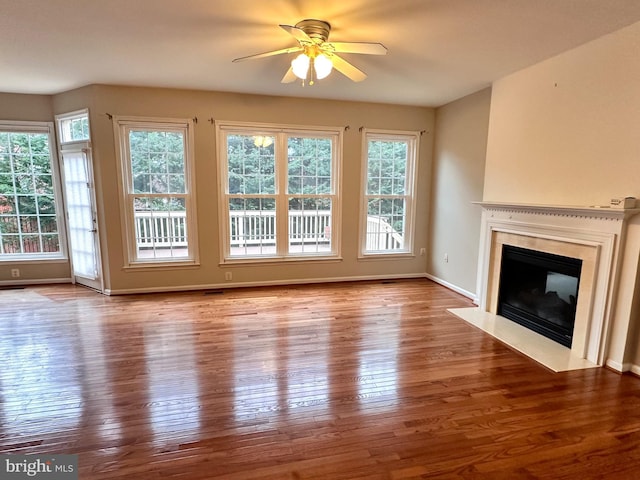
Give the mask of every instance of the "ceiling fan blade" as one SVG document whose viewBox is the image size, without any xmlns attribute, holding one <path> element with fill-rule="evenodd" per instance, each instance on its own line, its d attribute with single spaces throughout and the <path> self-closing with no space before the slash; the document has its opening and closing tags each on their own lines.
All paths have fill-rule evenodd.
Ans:
<svg viewBox="0 0 640 480">
<path fill-rule="evenodd" d="M 350 79 L 355 82 L 359 82 L 366 79 L 367 75 L 356 67 L 337 55 L 333 54 L 330 57 L 334 68 L 344 75 Z"/>
<path fill-rule="evenodd" d="M 293 73 L 293 69 L 290 67 L 284 76 L 281 81 L 281 83 L 291 83 L 295 81 L 298 77 Z"/>
<path fill-rule="evenodd" d="M 303 30 L 299 28 L 294 26 L 286 25 L 281 24 L 280 27 L 286 31 L 300 42 L 303 43 L 313 43 L 313 41 Z"/>
<path fill-rule="evenodd" d="M 241 61 L 257 59 L 282 54 L 286 54 L 298 52 L 303 51 L 303 48 L 299 46 L 295 47 L 291 47 L 283 49 L 261 53 L 233 59 L 232 63 L 233 62 L 241 62 Z"/>
<path fill-rule="evenodd" d="M 323 48 L 327 47 L 338 53 L 353 53 L 358 54 L 381 55 L 387 55 L 387 48 L 380 43 L 360 42 L 327 42 L 322 45 Z"/>
</svg>

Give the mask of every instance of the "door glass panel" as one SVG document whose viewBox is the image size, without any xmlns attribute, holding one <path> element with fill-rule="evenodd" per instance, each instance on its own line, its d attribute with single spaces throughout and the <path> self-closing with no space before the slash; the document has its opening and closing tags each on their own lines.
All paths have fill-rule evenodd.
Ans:
<svg viewBox="0 0 640 480">
<path fill-rule="evenodd" d="M 86 163 L 86 156 L 84 152 L 63 152 L 65 188 L 68 216 L 69 238 L 71 246 L 71 254 L 73 265 L 74 275 L 93 280 L 97 279 L 96 251 L 93 212 L 89 187 L 90 183 Z"/>
</svg>

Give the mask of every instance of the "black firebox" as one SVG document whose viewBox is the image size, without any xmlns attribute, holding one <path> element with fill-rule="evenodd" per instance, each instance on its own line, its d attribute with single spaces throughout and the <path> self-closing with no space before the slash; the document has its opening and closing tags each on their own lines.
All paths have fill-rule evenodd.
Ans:
<svg viewBox="0 0 640 480">
<path fill-rule="evenodd" d="M 582 260 L 503 244 L 498 304 L 498 314 L 522 325 L 567 347 L 571 348 L 574 326 Z"/>
</svg>

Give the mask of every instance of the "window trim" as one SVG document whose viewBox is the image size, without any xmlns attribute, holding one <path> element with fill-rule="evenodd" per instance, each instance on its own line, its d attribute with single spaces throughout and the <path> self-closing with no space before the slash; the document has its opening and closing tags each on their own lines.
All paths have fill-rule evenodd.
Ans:
<svg viewBox="0 0 640 480">
<path fill-rule="evenodd" d="M 391 259 L 415 257 L 415 243 L 416 203 L 419 160 L 419 141 L 422 134 L 418 131 L 371 129 L 363 128 L 361 137 L 362 141 L 361 148 L 361 191 L 360 195 L 359 236 L 358 260 L 370 259 Z M 397 141 L 406 141 L 408 145 L 408 154 L 407 171 L 405 175 L 405 195 L 406 201 L 405 210 L 405 236 L 403 249 L 370 251 L 366 251 L 367 221 L 368 204 L 367 199 L 368 169 L 368 145 L 370 140 Z"/>
<path fill-rule="evenodd" d="M 67 244 L 65 213 L 62 189 L 60 166 L 58 160 L 56 136 L 54 122 L 0 120 L 0 131 L 5 132 L 34 133 L 46 133 L 49 138 L 49 150 L 52 173 L 53 192 L 59 243 L 59 251 L 55 253 L 36 253 L 4 254 L 0 255 L 0 263 L 20 263 L 24 262 L 43 263 L 65 263 L 69 260 Z"/>
<path fill-rule="evenodd" d="M 343 127 L 290 125 L 231 121 L 215 121 L 216 131 L 218 187 L 219 248 L 219 265 L 320 262 L 341 261 L 342 229 L 342 186 L 341 177 L 343 153 L 343 137 L 344 131 Z M 305 135 L 332 139 L 332 193 L 328 195 L 332 200 L 331 224 L 332 252 L 289 254 L 283 253 L 288 247 L 288 241 L 283 245 L 276 244 L 277 252 L 273 255 L 234 257 L 230 256 L 228 198 L 228 171 L 226 135 L 232 133 L 248 135 L 272 135 L 276 137 L 275 143 L 281 150 L 287 152 L 285 143 L 287 136 Z M 287 205 L 287 183 L 281 184 L 287 177 L 287 157 L 279 162 L 276 155 L 275 169 L 276 175 L 276 205 Z M 280 227 L 278 231 L 286 231 L 288 235 L 287 221 L 287 217 L 281 215 L 276 221 Z M 286 209 L 288 215 L 288 205 Z"/>
<path fill-rule="evenodd" d="M 199 255 L 197 221 L 195 180 L 194 133 L 194 123 L 192 119 L 126 116 L 113 116 L 113 125 L 117 165 L 118 187 L 124 259 L 123 269 L 172 268 L 180 268 L 199 265 Z M 128 189 L 132 184 L 128 134 L 132 129 L 165 130 L 180 131 L 184 133 L 185 158 L 185 179 L 186 193 L 184 194 L 186 209 L 186 221 L 188 236 L 187 257 L 159 259 L 155 258 L 147 260 L 137 258 L 137 251 L 135 233 L 135 221 L 132 208 L 130 208 L 131 198 L 137 195 Z"/>
</svg>

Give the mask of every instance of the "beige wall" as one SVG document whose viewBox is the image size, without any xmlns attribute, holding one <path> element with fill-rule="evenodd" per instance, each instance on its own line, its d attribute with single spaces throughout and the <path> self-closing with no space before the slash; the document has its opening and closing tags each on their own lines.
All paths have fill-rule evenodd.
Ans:
<svg viewBox="0 0 640 480">
<path fill-rule="evenodd" d="M 640 144 L 638 132 L 640 119 L 640 22 L 497 81 L 493 85 L 483 200 L 519 203 L 568 205 L 606 205 L 612 197 L 628 195 L 640 197 Z M 623 367 L 640 364 L 634 325 L 637 321 L 636 281 L 640 251 L 640 215 L 631 220 L 627 233 L 626 248 L 620 272 L 620 288 L 618 292 L 608 358 Z"/>
<path fill-rule="evenodd" d="M 47 95 L 30 95 L 22 94 L 0 93 L 0 120 L 28 121 L 53 121 L 54 116 L 53 111 L 52 98 Z"/>
<path fill-rule="evenodd" d="M 471 297 L 476 295 L 476 275 L 478 263 L 481 209 L 470 202 L 482 200 L 491 93 L 491 89 L 486 89 L 436 109 L 436 118 L 432 182 L 431 213 L 427 272 L 435 279 Z"/>
<path fill-rule="evenodd" d="M 361 149 L 360 127 L 400 130 L 425 130 L 420 147 L 416 248 L 427 247 L 428 209 L 434 111 L 428 108 L 246 95 L 213 92 L 121 87 L 97 85 L 91 87 L 91 126 L 99 194 L 102 250 L 109 254 L 104 263 L 106 288 L 113 293 L 136 291 L 195 288 L 276 282 L 395 277 L 424 275 L 426 257 L 391 260 L 357 260 Z M 343 217 L 342 262 L 314 262 L 224 267 L 219 266 L 215 129 L 208 119 L 305 125 L 350 127 L 344 134 L 343 183 Z M 124 263 L 113 129 L 109 115 L 198 118 L 195 130 L 196 184 L 201 267 L 173 270 L 125 271 L 122 267 Z M 224 271 L 232 271 L 233 282 L 224 282 Z M 61 96 L 60 103 L 69 95 L 78 95 L 72 92 Z M 68 105 L 78 106 L 69 100 Z"/>
<path fill-rule="evenodd" d="M 608 204 L 611 197 L 626 195 L 640 196 L 640 143 L 637 138 L 640 118 L 640 22 L 631 26 L 497 81 L 493 87 L 484 196 L 484 200 L 565 205 L 595 205 Z"/>
<path fill-rule="evenodd" d="M 58 261 L 36 262 L 0 262 L 0 282 L 14 283 L 19 282 L 29 282 L 70 281 L 70 270 L 68 261 Z M 44 95 L 31 95 L 0 93 L 0 120 L 25 121 L 42 121 L 53 122 L 54 118 L 52 97 Z M 11 277 L 12 268 L 19 268 L 21 277 L 17 280 Z"/>
</svg>

